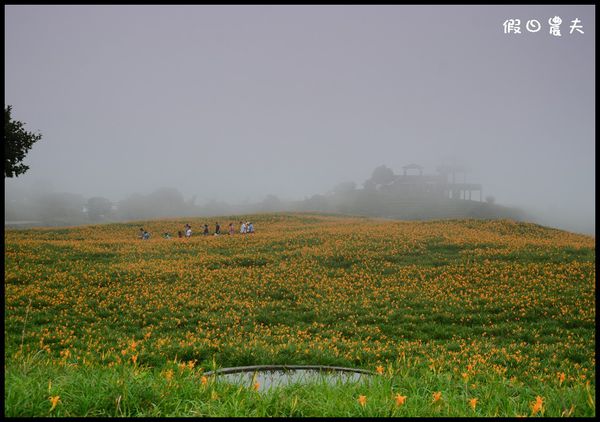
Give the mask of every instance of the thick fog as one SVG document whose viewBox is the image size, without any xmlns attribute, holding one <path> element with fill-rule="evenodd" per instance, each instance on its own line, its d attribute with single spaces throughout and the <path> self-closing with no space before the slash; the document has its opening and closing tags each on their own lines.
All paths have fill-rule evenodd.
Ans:
<svg viewBox="0 0 600 422">
<path fill-rule="evenodd" d="M 162 187 L 177 189 L 189 202 L 242 204 L 261 201 L 268 195 L 291 201 L 326 193 L 342 182 L 353 181 L 360 188 L 377 166 L 384 165 L 401 174 L 404 165 L 416 163 L 431 175 L 441 163 L 467 166 L 466 182 L 482 184 L 482 196 L 493 196 L 496 204 L 521 208 L 542 224 L 579 232 L 595 234 L 595 6 L 88 6 L 37 6 L 5 6 L 5 105 L 12 105 L 12 118 L 26 123 L 26 129 L 44 135 L 23 161 L 31 168 L 23 176 L 5 179 L 6 204 L 27 192 L 56 192 L 121 201 L 133 194 L 147 195 Z M 519 18 L 521 34 L 504 33 L 504 21 Z M 561 16 L 560 37 L 550 34 L 549 18 Z M 542 23 L 539 32 L 529 32 L 525 23 L 534 19 Z M 577 18 L 583 32 L 569 29 Z"/>
</svg>

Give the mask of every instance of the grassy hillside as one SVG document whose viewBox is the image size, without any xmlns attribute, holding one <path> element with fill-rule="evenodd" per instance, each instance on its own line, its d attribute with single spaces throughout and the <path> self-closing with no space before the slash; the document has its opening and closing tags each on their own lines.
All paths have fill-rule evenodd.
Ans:
<svg viewBox="0 0 600 422">
<path fill-rule="evenodd" d="M 504 220 L 469 220 L 402 222 L 299 213 L 252 215 L 255 235 L 201 236 L 201 225 L 238 223 L 241 217 L 153 221 L 57 229 L 5 230 L 5 414 L 11 416 L 195 416 L 199 415 L 396 416 L 514 416 L 518 415 L 595 416 L 595 239 L 535 225 Z M 280 363 L 351 366 L 384 372 L 373 384 L 335 388 L 322 385 L 296 386 L 260 395 L 251 389 L 239 389 L 204 378 L 202 373 L 214 367 Z M 189 221 L 195 234 L 189 239 L 161 239 L 162 232 L 176 233 Z M 141 226 L 154 234 L 150 241 L 136 239 Z"/>
<path fill-rule="evenodd" d="M 382 217 L 407 220 L 462 219 L 466 218 L 489 219 L 510 219 L 520 221 L 526 221 L 531 220 L 531 216 L 519 209 L 476 200 L 456 200 L 425 195 L 402 195 L 374 190 L 362 190 L 331 194 L 326 196 L 318 195 L 308 199 L 290 204 L 284 209 L 310 211 L 334 212 L 343 214 L 373 217 Z"/>
</svg>

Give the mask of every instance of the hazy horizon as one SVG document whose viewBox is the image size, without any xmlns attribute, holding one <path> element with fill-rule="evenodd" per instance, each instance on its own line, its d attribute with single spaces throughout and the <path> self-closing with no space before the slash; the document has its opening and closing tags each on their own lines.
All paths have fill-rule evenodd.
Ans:
<svg viewBox="0 0 600 422">
<path fill-rule="evenodd" d="M 382 163 L 400 174 L 404 165 L 417 162 L 431 175 L 439 164 L 452 163 L 468 166 L 467 182 L 483 184 L 483 196 L 494 196 L 496 203 L 519 208 L 536 215 L 539 223 L 595 235 L 595 6 L 165 6 L 5 6 L 5 105 L 12 105 L 12 118 L 26 123 L 26 129 L 44 135 L 23 160 L 31 169 L 21 177 L 5 180 L 6 193 L 38 188 L 120 200 L 134 193 L 148 193 L 163 186 L 177 188 L 186 198 L 197 197 L 197 204 L 213 200 L 236 204 L 259 201 L 271 193 L 285 200 L 297 200 L 326 192 L 341 182 L 353 181 L 360 186 Z M 522 34 L 503 34 L 504 20 L 520 18 Z M 562 16 L 561 38 L 548 34 L 548 18 Z M 541 32 L 529 33 L 524 27 L 529 18 L 542 22 Z M 580 19 L 584 33 L 568 33 L 572 19 Z"/>
</svg>

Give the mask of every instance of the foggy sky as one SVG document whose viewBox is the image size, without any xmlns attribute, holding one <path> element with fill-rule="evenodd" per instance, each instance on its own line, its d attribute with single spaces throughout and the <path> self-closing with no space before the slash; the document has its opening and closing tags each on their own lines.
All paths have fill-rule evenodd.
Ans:
<svg viewBox="0 0 600 422">
<path fill-rule="evenodd" d="M 442 162 L 468 165 L 467 182 L 482 183 L 484 196 L 493 195 L 498 203 L 533 211 L 548 225 L 591 233 L 595 232 L 595 6 L 159 6 L 37 6 L 5 6 L 5 104 L 13 105 L 13 118 L 25 122 L 27 130 L 41 132 L 44 138 L 33 146 L 25 161 L 31 169 L 17 179 L 5 179 L 6 189 L 39 184 L 55 190 L 119 200 L 135 192 L 146 193 L 160 187 L 176 187 L 187 197 L 242 203 L 274 194 L 284 199 L 298 199 L 325 192 L 342 181 L 364 182 L 378 165 L 384 164 L 401 174 L 403 164 L 418 163 L 430 174 Z M 503 21 L 520 18 L 522 34 L 503 34 Z M 561 16 L 561 38 L 549 35 L 548 18 Z M 531 18 L 542 23 L 541 31 L 529 34 L 524 25 Z M 580 18 L 584 34 L 568 32 L 574 18 Z"/>
</svg>

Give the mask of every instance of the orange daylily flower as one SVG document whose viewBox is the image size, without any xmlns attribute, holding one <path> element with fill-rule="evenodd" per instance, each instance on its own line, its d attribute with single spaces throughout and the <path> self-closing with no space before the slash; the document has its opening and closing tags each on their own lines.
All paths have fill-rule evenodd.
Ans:
<svg viewBox="0 0 600 422">
<path fill-rule="evenodd" d="M 543 407 L 543 398 L 539 396 L 537 396 L 536 399 L 536 401 L 532 403 L 532 412 L 534 415 L 541 411 Z"/>
<path fill-rule="evenodd" d="M 360 405 L 364 407 L 365 406 L 367 401 L 367 397 L 363 395 L 359 395 L 359 396 L 357 400 Z"/>
<path fill-rule="evenodd" d="M 52 405 L 50 411 L 52 411 L 57 405 L 60 399 L 60 396 L 50 396 L 49 399 Z"/>
<path fill-rule="evenodd" d="M 404 404 L 407 397 L 408 396 L 402 396 L 402 395 L 398 393 L 395 397 L 395 402 L 397 406 L 401 406 Z"/>
</svg>

